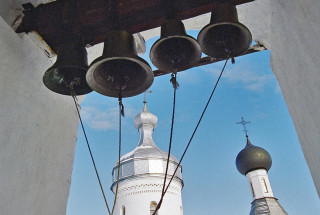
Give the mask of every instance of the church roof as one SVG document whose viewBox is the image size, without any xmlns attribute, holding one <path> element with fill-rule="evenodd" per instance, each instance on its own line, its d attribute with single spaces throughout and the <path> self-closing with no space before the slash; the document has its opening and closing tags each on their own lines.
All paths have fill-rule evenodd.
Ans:
<svg viewBox="0 0 320 215">
<path fill-rule="evenodd" d="M 252 202 L 251 211 L 250 210 L 250 215 L 267 215 L 265 214 L 272 215 L 286 215 L 288 214 L 284 209 L 279 203 L 276 198 L 263 198 L 261 199 L 257 199 Z"/>
<path fill-rule="evenodd" d="M 140 139 L 137 147 L 132 151 L 128 153 L 121 157 L 120 164 L 120 172 L 119 181 L 136 178 L 147 177 L 164 177 L 166 169 L 166 165 L 168 153 L 162 150 L 156 146 L 151 135 L 155 127 L 156 129 L 158 117 L 151 113 L 147 111 L 147 107 L 145 102 L 144 106 L 143 111 L 136 116 L 134 120 L 135 127 L 139 129 Z M 168 173 L 169 176 L 173 175 L 179 161 L 172 155 L 170 155 L 170 159 Z M 113 182 L 111 188 L 112 191 L 117 181 L 118 167 L 118 161 L 114 167 L 112 172 L 113 178 Z M 182 176 L 182 168 L 181 165 L 175 175 L 175 180 L 180 181 L 183 185 Z"/>
</svg>

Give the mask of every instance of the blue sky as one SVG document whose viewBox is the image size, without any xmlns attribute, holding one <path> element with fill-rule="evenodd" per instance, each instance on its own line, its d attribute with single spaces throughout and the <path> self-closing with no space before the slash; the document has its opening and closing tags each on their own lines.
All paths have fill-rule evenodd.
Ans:
<svg viewBox="0 0 320 215">
<path fill-rule="evenodd" d="M 183 168 L 183 177 L 185 186 L 182 192 L 184 215 L 215 214 L 221 214 L 232 215 L 249 213 L 252 199 L 249 186 L 245 177 L 238 172 L 235 165 L 235 159 L 240 150 L 245 146 L 245 137 L 241 126 L 235 124 L 243 117 L 252 123 L 248 125 L 249 134 L 252 144 L 265 148 L 271 155 L 273 164 L 269 172 L 269 178 L 275 196 L 290 215 L 309 215 L 320 214 L 319 198 L 317 194 L 297 137 L 293 123 L 281 93 L 278 83 L 270 68 L 270 54 L 268 50 L 258 53 L 236 58 L 236 64 L 229 63 L 198 130 L 182 164 Z M 118 131 L 118 104 L 117 99 L 103 96 L 94 92 L 87 95 L 81 106 L 81 111 L 91 146 L 108 200 L 112 204 L 114 194 L 110 191 L 111 179 L 111 171 L 117 159 Z M 177 92 L 176 113 L 172 151 L 173 155 L 179 159 L 190 137 L 224 63 L 218 63 L 191 69 L 177 74 L 180 87 Z M 67 215 L 103 215 L 107 213 L 82 132 L 79 129 L 71 187 L 67 211 Z M 152 93 L 147 96 L 148 110 L 158 116 L 158 125 L 153 135 L 155 143 L 163 150 L 168 151 L 172 105 L 173 89 L 169 81 L 170 75 L 155 78 L 154 82 L 150 89 Z M 135 97 L 124 99 L 126 116 L 123 120 L 123 128 L 122 155 L 134 149 L 138 143 L 139 135 L 133 124 L 133 117 L 143 109 L 143 94 Z M 147 41 L 147 51 L 150 49 L 156 38 Z M 191 36 L 196 37 L 198 31 L 190 31 Z M 147 53 L 142 56 L 151 64 Z"/>
</svg>

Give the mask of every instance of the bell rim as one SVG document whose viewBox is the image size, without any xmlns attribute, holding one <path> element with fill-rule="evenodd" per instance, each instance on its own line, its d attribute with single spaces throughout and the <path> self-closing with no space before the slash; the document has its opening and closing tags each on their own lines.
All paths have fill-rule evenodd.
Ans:
<svg viewBox="0 0 320 215">
<path fill-rule="evenodd" d="M 197 46 L 198 50 L 199 50 L 199 54 L 198 61 L 201 59 L 202 51 L 201 45 L 199 43 L 196 39 L 191 36 L 187 35 L 175 35 L 173 36 L 169 36 L 165 38 L 159 38 L 152 46 L 150 50 L 149 55 L 150 60 L 154 66 L 161 70 L 164 70 L 160 68 L 162 67 L 160 65 L 160 67 L 154 63 L 152 59 L 155 58 L 151 55 L 153 55 L 153 49 L 154 49 L 160 45 L 160 43 L 158 42 L 162 41 L 162 42 L 172 38 L 181 38 L 186 39 L 190 41 Z M 187 67 L 182 70 L 185 70 L 193 67 L 191 66 L 192 67 Z"/>
<path fill-rule="evenodd" d="M 50 81 L 50 76 L 54 70 L 54 64 L 53 66 L 46 70 L 46 71 L 44 74 L 42 79 L 43 83 L 49 90 L 58 94 L 69 96 L 71 96 L 71 94 L 70 89 L 63 84 L 62 83 L 58 84 L 52 83 L 54 84 L 49 84 L 53 82 Z M 82 79 L 85 80 L 86 83 L 85 88 L 80 89 L 76 88 L 74 90 L 77 96 L 78 95 L 84 95 L 89 93 L 93 91 L 86 81 L 86 75 L 88 68 L 72 66 L 63 66 L 67 68 L 74 68 L 83 70 L 78 72 L 80 73 L 83 73 L 83 75 Z"/>
<path fill-rule="evenodd" d="M 247 33 L 250 38 L 250 42 L 249 47 L 252 42 L 252 35 L 250 31 L 245 25 L 240 22 L 220 22 L 218 23 L 212 24 L 210 23 L 203 27 L 199 33 L 197 39 L 197 40 L 201 47 L 202 48 L 200 41 L 200 37 L 204 37 L 202 35 L 209 30 L 206 28 L 210 26 L 213 27 L 228 24 L 228 25 L 232 25 L 238 27 L 239 27 L 247 32 Z M 247 50 L 244 51 L 234 56 L 235 57 L 240 56 L 246 52 Z M 207 53 L 203 52 L 204 53 L 208 55 L 209 56 Z M 203 48 L 202 50 L 204 50 Z"/>
<path fill-rule="evenodd" d="M 108 61 L 115 60 L 123 60 L 123 59 L 135 62 L 137 63 L 145 69 L 146 73 L 146 81 L 144 85 L 148 87 L 143 87 L 137 88 L 140 90 L 135 90 L 135 92 L 140 92 L 138 93 L 130 94 L 124 91 L 122 97 L 124 98 L 128 97 L 132 97 L 140 94 L 147 90 L 152 84 L 154 80 L 154 74 L 150 66 L 147 61 L 146 61 L 142 58 L 137 56 L 133 56 L 129 57 L 119 56 L 111 57 L 107 58 L 103 56 L 96 58 L 91 64 L 86 74 L 86 79 L 87 83 L 92 90 L 100 94 L 110 97 L 118 98 L 119 95 L 114 93 L 110 91 L 106 92 L 107 91 L 101 88 L 102 87 L 93 86 L 94 83 L 91 83 L 91 80 L 95 80 L 92 78 L 92 74 L 94 70 L 98 66 Z"/>
</svg>

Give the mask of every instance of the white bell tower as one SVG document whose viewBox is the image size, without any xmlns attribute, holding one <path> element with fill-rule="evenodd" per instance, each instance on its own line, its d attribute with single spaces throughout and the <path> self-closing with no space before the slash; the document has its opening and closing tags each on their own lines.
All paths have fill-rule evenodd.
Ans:
<svg viewBox="0 0 320 215">
<path fill-rule="evenodd" d="M 144 101 L 144 107 L 142 112 L 135 117 L 134 122 L 136 128 L 139 129 L 140 139 L 137 147 L 132 151 L 122 157 L 121 159 L 119 183 L 117 200 L 115 208 L 115 215 L 150 215 L 154 212 L 159 200 L 160 200 L 164 178 L 166 167 L 166 162 L 168 154 L 157 147 L 152 138 L 152 133 L 157 124 L 157 117 L 153 114 L 148 112 L 146 105 Z M 157 214 L 160 215 L 183 215 L 181 192 L 183 185 L 181 165 L 180 166 L 164 198 L 160 209 Z M 168 173 L 168 181 L 170 180 L 174 171 L 178 164 L 178 160 L 174 157 L 170 155 L 170 159 Z M 116 163 L 112 171 L 113 179 L 111 189 L 115 194 L 116 188 L 118 167 L 118 163 Z"/>
</svg>

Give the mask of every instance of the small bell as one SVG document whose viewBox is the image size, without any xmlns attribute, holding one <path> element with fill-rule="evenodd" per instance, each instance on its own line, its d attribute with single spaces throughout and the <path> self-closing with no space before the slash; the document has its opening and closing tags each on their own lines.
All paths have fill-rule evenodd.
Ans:
<svg viewBox="0 0 320 215">
<path fill-rule="evenodd" d="M 138 56 L 133 36 L 128 31 L 117 30 L 107 33 L 104 45 L 103 55 L 92 62 L 87 73 L 86 78 L 89 85 L 93 90 L 101 94 L 112 97 L 119 97 L 120 89 L 121 87 L 121 97 L 129 97 L 137 95 L 147 90 L 152 85 L 154 77 L 152 70 L 147 62 Z"/>
<path fill-rule="evenodd" d="M 248 28 L 244 25 L 239 22 L 236 7 L 229 3 L 222 3 L 213 8 L 211 16 L 211 20 L 209 24 L 204 27 L 200 32 L 197 39 L 204 53 L 212 57 L 217 58 L 230 58 L 238 56 L 242 54 L 248 50 L 251 44 L 252 40 L 252 36 Z"/>
<path fill-rule="evenodd" d="M 57 51 L 57 59 L 55 64 L 46 71 L 43 77 L 43 82 L 46 87 L 52 91 L 60 94 L 67 95 L 71 95 L 71 88 L 76 95 L 83 95 L 88 93 L 93 90 L 87 85 L 86 78 L 86 74 L 88 69 L 87 52 L 84 46 L 76 42 L 71 41 L 60 46 Z"/>
<path fill-rule="evenodd" d="M 163 71 L 170 72 L 177 71 L 181 71 L 190 68 L 200 61 L 202 51 L 200 46 L 196 40 L 190 36 L 186 34 L 186 30 L 181 20 L 174 18 L 167 20 L 161 27 L 161 35 L 160 39 L 155 42 L 150 51 L 150 59 L 153 64 L 158 68 Z"/>
</svg>

